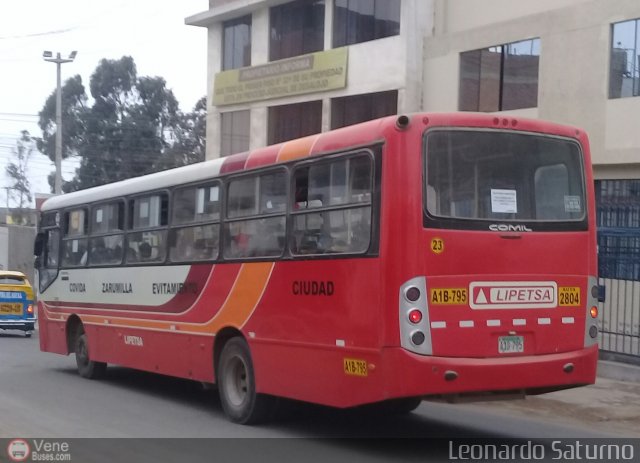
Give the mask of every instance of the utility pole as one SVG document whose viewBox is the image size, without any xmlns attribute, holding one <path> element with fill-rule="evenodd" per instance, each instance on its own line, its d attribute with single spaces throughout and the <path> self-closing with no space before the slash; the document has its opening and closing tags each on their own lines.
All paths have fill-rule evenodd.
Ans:
<svg viewBox="0 0 640 463">
<path fill-rule="evenodd" d="M 45 61 L 56 63 L 57 67 L 57 82 L 56 105 L 56 132 L 55 155 L 55 171 L 54 194 L 62 194 L 62 177 L 61 173 L 62 151 L 62 100 L 61 77 L 61 64 L 74 61 L 78 51 L 72 51 L 68 58 L 61 58 L 61 54 L 57 51 L 55 59 L 51 51 L 43 51 L 43 57 Z"/>
</svg>

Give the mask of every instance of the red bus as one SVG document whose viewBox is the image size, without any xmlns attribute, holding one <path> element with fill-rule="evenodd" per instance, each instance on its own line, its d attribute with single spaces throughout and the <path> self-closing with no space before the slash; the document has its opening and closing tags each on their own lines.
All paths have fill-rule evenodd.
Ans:
<svg viewBox="0 0 640 463">
<path fill-rule="evenodd" d="M 597 269 L 593 180 L 587 136 L 583 130 L 536 120 L 466 113 L 405 115 L 384 118 L 240 154 L 51 198 L 44 203 L 36 247 L 39 287 L 40 344 L 42 351 L 75 355 L 81 377 L 99 378 L 109 363 L 218 385 L 222 406 L 232 422 L 251 423 L 265 418 L 278 396 L 343 408 L 380 402 L 400 412 L 414 409 L 423 397 L 498 394 L 533 394 L 594 383 L 597 359 Z"/>
</svg>

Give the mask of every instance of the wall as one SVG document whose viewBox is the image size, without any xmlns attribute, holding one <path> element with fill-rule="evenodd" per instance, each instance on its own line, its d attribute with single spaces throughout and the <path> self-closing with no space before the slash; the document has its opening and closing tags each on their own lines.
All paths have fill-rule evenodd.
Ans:
<svg viewBox="0 0 640 463">
<path fill-rule="evenodd" d="M 33 283 L 34 275 L 34 261 L 33 250 L 36 232 L 35 227 L 9 226 L 0 226 L 0 269 L 24 272 Z"/>
<path fill-rule="evenodd" d="M 529 2 L 508 0 L 483 0 L 479 1 L 465 0 L 438 0 L 438 10 L 444 15 L 440 25 L 445 28 L 442 32 L 452 33 L 490 26 L 502 22 L 525 17 L 571 6 L 577 6 L 589 0 L 537 0 Z"/>
<path fill-rule="evenodd" d="M 8 254 L 9 244 L 9 238 L 8 240 L 9 232 L 7 226 L 0 226 L 0 269 L 5 270 L 9 270 L 9 258 Z"/>
</svg>

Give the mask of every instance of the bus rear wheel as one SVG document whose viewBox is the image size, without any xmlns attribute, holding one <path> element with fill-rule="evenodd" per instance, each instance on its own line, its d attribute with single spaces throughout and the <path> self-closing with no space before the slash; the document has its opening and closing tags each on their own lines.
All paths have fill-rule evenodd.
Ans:
<svg viewBox="0 0 640 463">
<path fill-rule="evenodd" d="M 398 415 L 411 413 L 413 411 L 422 403 L 422 397 L 408 397 L 406 398 L 402 398 L 390 399 L 380 402 L 364 405 L 358 408 L 366 413 L 370 413 L 374 415 Z"/>
<path fill-rule="evenodd" d="M 78 373 L 82 377 L 88 379 L 97 379 L 101 378 L 105 375 L 107 364 L 103 362 L 98 362 L 91 360 L 89 350 L 88 342 L 86 334 L 83 331 L 77 338 L 75 344 L 75 355 Z"/>
<path fill-rule="evenodd" d="M 271 416 L 275 406 L 275 398 L 256 393 L 254 369 L 248 344 L 242 337 L 236 337 L 231 339 L 225 344 L 219 359 L 219 365 L 217 369 L 217 384 L 222 407 L 227 417 L 233 422 L 241 424 L 255 424 L 266 421 Z"/>
</svg>

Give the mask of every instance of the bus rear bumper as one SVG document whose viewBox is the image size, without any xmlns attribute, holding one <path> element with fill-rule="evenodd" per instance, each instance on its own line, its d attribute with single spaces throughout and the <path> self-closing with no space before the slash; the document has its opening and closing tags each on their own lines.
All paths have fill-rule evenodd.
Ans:
<svg viewBox="0 0 640 463">
<path fill-rule="evenodd" d="M 417 396 L 460 396 L 464 395 L 518 393 L 535 394 L 595 383 L 598 352 L 597 345 L 580 350 L 564 353 L 530 356 L 515 356 L 499 358 L 451 358 L 417 355 L 400 348 L 385 349 L 382 358 L 382 368 L 386 373 L 383 377 L 387 378 L 386 390 L 390 398 Z"/>
<path fill-rule="evenodd" d="M 28 318 L 24 319 L 0 319 L 0 329 L 9 330 L 14 330 L 33 331 L 36 322 L 36 318 Z"/>
</svg>

